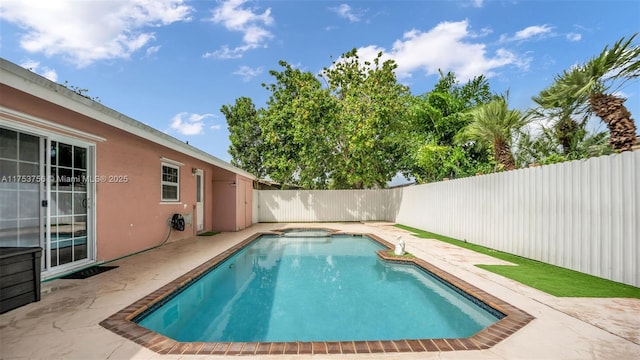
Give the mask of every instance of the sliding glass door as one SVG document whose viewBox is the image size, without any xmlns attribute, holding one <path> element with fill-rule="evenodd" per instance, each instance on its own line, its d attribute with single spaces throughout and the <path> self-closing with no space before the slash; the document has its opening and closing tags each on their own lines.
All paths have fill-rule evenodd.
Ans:
<svg viewBox="0 0 640 360">
<path fill-rule="evenodd" d="M 22 132 L 10 129 L 0 128 L 0 247 L 43 247 L 42 266 L 43 271 L 52 272 L 72 267 L 79 263 L 94 260 L 94 238 L 92 234 L 92 215 L 91 200 L 95 191 L 95 184 L 91 182 L 93 171 L 93 149 L 91 145 L 60 137 L 50 137 Z"/>
<path fill-rule="evenodd" d="M 87 171 L 87 158 L 88 148 L 55 141 L 50 141 L 49 151 L 50 187 L 50 197 L 51 201 L 49 222 L 50 226 L 51 267 L 67 264 L 88 258 L 87 225 L 88 206 L 87 185 L 88 176 Z"/>
</svg>

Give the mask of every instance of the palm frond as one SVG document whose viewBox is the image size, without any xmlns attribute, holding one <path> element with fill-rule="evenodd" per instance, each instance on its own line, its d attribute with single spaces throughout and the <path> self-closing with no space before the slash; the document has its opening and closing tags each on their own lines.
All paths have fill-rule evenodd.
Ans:
<svg viewBox="0 0 640 360">
<path fill-rule="evenodd" d="M 638 32 L 627 39 L 623 37 L 610 47 L 606 46 L 599 55 L 580 65 L 575 66 L 562 72 L 554 77 L 554 83 L 549 87 L 541 91 L 539 95 L 533 98 L 536 103 L 545 108 L 560 107 L 569 105 L 575 107 L 586 102 L 590 94 L 607 92 L 614 81 L 626 82 L 640 77 L 640 47 L 634 41 Z"/>
<path fill-rule="evenodd" d="M 623 37 L 615 43 L 613 47 L 609 50 L 606 47 L 601 54 L 603 67 L 609 71 L 611 79 L 633 79 L 640 76 L 640 46 L 633 44 L 633 41 L 638 34 L 638 32 L 627 39 Z"/>
<path fill-rule="evenodd" d="M 487 146 L 493 143 L 497 140 L 510 144 L 516 131 L 528 123 L 533 116 L 528 113 L 523 113 L 518 110 L 509 110 L 506 99 L 503 97 L 498 99 L 477 107 L 468 112 L 468 115 L 473 121 L 459 132 L 456 137 L 457 141 L 462 142 L 475 141 L 478 145 Z"/>
</svg>

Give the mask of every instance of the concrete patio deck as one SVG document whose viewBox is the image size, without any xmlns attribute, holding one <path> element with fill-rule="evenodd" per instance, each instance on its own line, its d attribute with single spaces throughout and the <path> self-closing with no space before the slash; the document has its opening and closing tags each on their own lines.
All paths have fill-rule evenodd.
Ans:
<svg viewBox="0 0 640 360">
<path fill-rule="evenodd" d="M 161 355 L 147 349 L 100 326 L 99 322 L 255 233 L 288 227 L 315 227 L 330 228 L 349 232 L 372 233 L 393 243 L 398 235 L 403 235 L 408 251 L 434 265 L 531 314 L 535 319 L 512 335 L 490 349 L 440 352 L 336 355 L 279 355 L 253 356 L 249 358 L 282 359 L 336 359 L 340 358 L 369 359 L 621 359 L 640 358 L 640 299 L 612 299 L 558 298 L 478 268 L 474 264 L 503 264 L 503 261 L 434 240 L 418 239 L 388 223 L 373 222 L 369 223 L 275 224 L 257 224 L 240 232 L 219 234 L 211 237 L 195 237 L 109 263 L 120 267 L 85 280 L 70 280 L 58 279 L 42 284 L 42 300 L 0 315 L 0 359 L 199 359 L 220 358 L 215 355 Z"/>
</svg>

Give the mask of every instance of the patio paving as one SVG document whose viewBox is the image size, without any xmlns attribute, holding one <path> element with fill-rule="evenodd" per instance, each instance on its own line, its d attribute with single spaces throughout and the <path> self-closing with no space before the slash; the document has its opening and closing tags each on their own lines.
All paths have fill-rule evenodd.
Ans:
<svg viewBox="0 0 640 360">
<path fill-rule="evenodd" d="M 389 223 L 370 222 L 366 223 L 278 224 L 258 224 L 239 232 L 219 234 L 211 237 L 194 237 L 110 263 L 118 268 L 84 280 L 71 280 L 59 279 L 42 284 L 42 300 L 0 315 L 0 359 L 193 359 L 220 358 L 220 355 L 162 355 L 147 349 L 100 326 L 101 321 L 255 233 L 288 227 L 315 227 L 330 228 L 349 232 L 372 233 L 392 243 L 402 234 L 408 251 L 430 263 L 533 315 L 536 319 L 490 349 L 442 352 L 334 355 L 257 355 L 250 358 L 273 359 L 335 359 L 339 358 L 370 359 L 619 359 L 640 358 L 640 299 L 628 299 L 558 298 L 478 268 L 474 264 L 504 264 L 503 261 L 437 241 L 416 238 Z"/>
</svg>

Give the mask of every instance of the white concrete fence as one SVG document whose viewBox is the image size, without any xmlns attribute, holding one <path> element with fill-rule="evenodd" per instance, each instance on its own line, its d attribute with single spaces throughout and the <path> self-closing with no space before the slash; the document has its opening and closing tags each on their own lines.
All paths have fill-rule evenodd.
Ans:
<svg viewBox="0 0 640 360">
<path fill-rule="evenodd" d="M 640 150 L 621 154 L 494 174 L 394 189 L 322 191 L 264 190 L 254 192 L 257 197 L 254 222 L 309 222 L 385 220 L 391 221 L 552 264 L 635 286 L 640 286 Z"/>
</svg>

